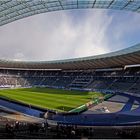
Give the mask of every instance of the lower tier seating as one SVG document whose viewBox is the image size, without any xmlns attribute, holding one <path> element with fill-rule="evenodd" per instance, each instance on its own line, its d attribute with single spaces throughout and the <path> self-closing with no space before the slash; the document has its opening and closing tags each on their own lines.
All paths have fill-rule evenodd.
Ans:
<svg viewBox="0 0 140 140">
<path fill-rule="evenodd" d="M 119 70 L 110 69 L 108 70 L 83 70 L 77 71 L 79 70 L 72 71 L 52 70 L 46 71 L 48 70 L 16 70 L 4 69 L 0 69 L 0 88 L 6 88 L 25 87 L 41 86 L 48 87 L 60 88 L 73 89 L 82 89 L 99 90 L 97 89 L 106 90 L 110 90 L 122 92 L 129 92 L 135 94 L 139 94 L 140 92 L 140 69 L 139 67 L 137 68 L 131 68 Z"/>
</svg>

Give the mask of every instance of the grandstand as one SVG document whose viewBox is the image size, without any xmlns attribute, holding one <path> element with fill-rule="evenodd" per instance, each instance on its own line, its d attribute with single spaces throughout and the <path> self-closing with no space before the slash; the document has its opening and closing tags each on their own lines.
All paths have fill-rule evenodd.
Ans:
<svg viewBox="0 0 140 140">
<path fill-rule="evenodd" d="M 106 54 L 88 57 L 72 59 L 51 61 L 41 61 L 35 62 L 4 60 L 0 59 L 0 89 L 3 90 L 7 89 L 11 90 L 15 88 L 37 88 L 35 87 L 43 88 L 58 89 L 74 91 L 99 92 L 107 96 L 101 98 L 95 99 L 83 105 L 84 109 L 81 111 L 78 107 L 78 112 L 73 110 L 68 112 L 58 112 L 47 108 L 43 108 L 21 102 L 10 98 L 6 99 L 0 96 L 0 123 L 2 124 L 0 128 L 0 138 L 70 138 L 84 138 L 82 137 L 91 138 L 121 138 L 125 137 L 140 138 L 140 134 L 139 130 L 140 124 L 140 44 L 138 44 L 129 48 Z M 20 19 L 36 14 L 47 12 L 70 9 L 102 8 L 107 9 L 127 10 L 139 13 L 140 9 L 140 1 L 136 0 L 86 0 L 65 0 L 35 1 L 37 0 L 29 1 L 17 1 L 13 0 L 9 1 L 0 1 L 0 17 L 0 26 L 4 25 L 14 21 Z M 21 127 L 17 129 L 15 122 L 18 120 Z M 19 118 L 11 116 L 11 114 L 18 115 Z M 7 122 L 7 125 L 3 125 Z"/>
<path fill-rule="evenodd" d="M 29 70 L 1 69 L 0 72 L 0 87 L 3 88 L 8 88 L 29 87 L 51 87 L 69 89 L 79 89 L 92 91 L 96 90 L 113 91 L 123 92 L 138 93 L 137 96 L 139 96 L 140 85 L 140 81 L 139 77 L 140 75 L 140 71 L 139 67 L 138 67 L 133 66 L 125 69 L 123 67 L 119 68 L 100 69 L 84 70 L 77 71 L 73 70 Z"/>
</svg>

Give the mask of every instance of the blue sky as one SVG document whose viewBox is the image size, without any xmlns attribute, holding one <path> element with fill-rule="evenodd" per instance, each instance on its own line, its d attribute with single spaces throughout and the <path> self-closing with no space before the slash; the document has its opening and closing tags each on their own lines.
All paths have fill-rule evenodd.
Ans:
<svg viewBox="0 0 140 140">
<path fill-rule="evenodd" d="M 0 27 L 0 50 L 1 48 L 0 58 L 4 59 L 21 60 L 30 60 L 34 61 L 39 60 L 47 61 L 49 60 L 64 59 L 89 56 L 101 54 L 110 52 L 118 50 L 132 46 L 140 42 L 140 14 L 129 12 L 124 11 L 106 10 L 99 10 L 96 9 L 92 10 L 75 10 L 63 11 L 48 13 L 37 15 L 16 21 L 14 22 Z"/>
</svg>

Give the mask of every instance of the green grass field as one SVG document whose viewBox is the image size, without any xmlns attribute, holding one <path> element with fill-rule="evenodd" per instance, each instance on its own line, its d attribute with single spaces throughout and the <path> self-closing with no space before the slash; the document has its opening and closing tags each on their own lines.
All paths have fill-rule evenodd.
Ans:
<svg viewBox="0 0 140 140">
<path fill-rule="evenodd" d="M 0 96 L 3 97 L 10 99 L 11 99 L 25 103 L 40 107 L 45 108 L 51 109 L 59 111 L 68 111 L 73 109 L 88 102 L 89 101 L 93 98 L 95 98 L 103 96 L 103 94 L 101 93 L 93 92 L 89 92 L 71 91 L 58 89 L 40 88 L 26 88 L 22 89 L 10 89 L 0 90 Z"/>
</svg>

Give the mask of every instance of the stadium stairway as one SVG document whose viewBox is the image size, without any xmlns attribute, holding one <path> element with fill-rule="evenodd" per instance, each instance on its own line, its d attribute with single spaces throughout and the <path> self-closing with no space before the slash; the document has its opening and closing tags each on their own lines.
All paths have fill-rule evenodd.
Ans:
<svg viewBox="0 0 140 140">
<path fill-rule="evenodd" d="M 124 105 L 124 107 L 118 112 L 130 111 L 133 105 L 134 101 L 134 99 L 133 98 L 129 98 L 128 102 Z"/>
</svg>

